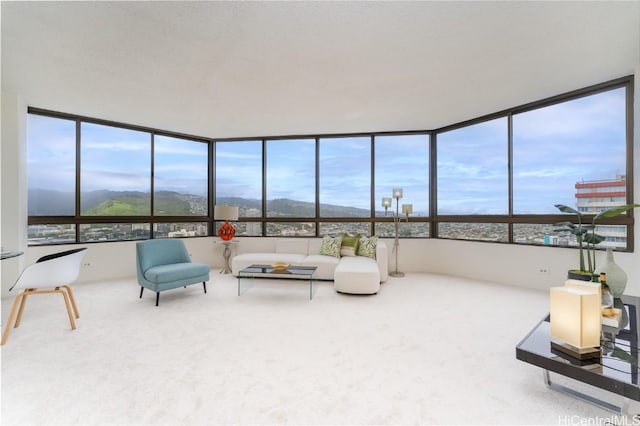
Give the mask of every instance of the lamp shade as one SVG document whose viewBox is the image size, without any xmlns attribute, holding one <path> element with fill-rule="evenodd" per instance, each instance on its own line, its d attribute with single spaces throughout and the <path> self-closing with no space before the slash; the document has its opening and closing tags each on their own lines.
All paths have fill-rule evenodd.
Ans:
<svg viewBox="0 0 640 426">
<path fill-rule="evenodd" d="M 236 221 L 238 220 L 239 212 L 239 207 L 235 206 L 223 205 L 215 205 L 214 210 L 214 216 L 215 220 Z"/>
<path fill-rule="evenodd" d="M 554 287 L 550 289 L 550 333 L 551 337 L 558 339 L 578 349 L 592 348 L 600 346 L 601 320 L 600 294 L 591 290 L 568 286 Z"/>
<path fill-rule="evenodd" d="M 403 189 L 401 188 L 393 188 L 392 190 L 392 194 L 393 198 L 401 199 L 403 196 Z"/>
<path fill-rule="evenodd" d="M 406 215 L 412 214 L 413 212 L 413 208 L 412 204 L 403 204 L 402 207 L 402 213 Z"/>
<path fill-rule="evenodd" d="M 383 197 L 382 200 L 382 207 L 386 208 L 384 209 L 391 207 L 392 203 L 392 199 L 387 197 Z"/>
</svg>

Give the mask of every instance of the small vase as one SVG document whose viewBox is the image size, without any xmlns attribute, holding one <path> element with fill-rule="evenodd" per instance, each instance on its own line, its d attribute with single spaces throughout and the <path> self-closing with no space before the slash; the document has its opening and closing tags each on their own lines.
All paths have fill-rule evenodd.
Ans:
<svg viewBox="0 0 640 426">
<path fill-rule="evenodd" d="M 605 261 L 597 270 L 598 274 L 603 272 L 606 273 L 606 282 L 612 293 L 615 298 L 619 298 L 623 294 L 626 287 L 628 276 L 621 267 L 615 263 L 613 255 L 613 250 L 607 247 Z"/>
</svg>

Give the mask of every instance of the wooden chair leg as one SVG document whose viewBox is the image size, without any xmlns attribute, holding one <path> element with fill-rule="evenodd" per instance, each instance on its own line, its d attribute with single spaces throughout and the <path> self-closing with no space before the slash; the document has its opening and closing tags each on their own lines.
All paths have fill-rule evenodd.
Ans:
<svg viewBox="0 0 640 426">
<path fill-rule="evenodd" d="M 12 309 L 3 333 L 0 345 L 4 345 L 7 341 L 10 329 L 15 320 L 15 327 L 19 326 L 26 302 L 26 297 L 33 294 L 59 293 L 63 296 L 69 319 L 72 330 L 76 330 L 76 325 L 74 319 L 74 315 L 78 317 L 77 309 L 72 291 L 69 286 L 62 286 L 66 290 L 62 290 L 59 286 L 52 290 L 47 290 L 27 289 L 20 293 L 13 302 Z"/>
<path fill-rule="evenodd" d="M 34 290 L 30 289 L 25 289 L 22 294 L 22 298 L 18 312 L 18 314 L 15 322 L 14 327 L 15 328 L 19 327 L 23 313 L 25 305 L 26 305 L 27 296 Z"/>
<path fill-rule="evenodd" d="M 207 293 L 206 282 L 203 282 L 204 293 L 206 294 Z"/>
<path fill-rule="evenodd" d="M 56 287 L 55 292 L 61 293 L 64 299 L 68 314 L 72 330 L 76 330 L 76 325 L 74 319 L 74 317 L 71 311 L 71 307 L 70 303 L 69 298 L 66 292 L 59 289 L 59 287 Z"/>
<path fill-rule="evenodd" d="M 79 318 L 79 312 L 76 304 L 74 295 L 72 290 L 70 286 L 68 285 L 63 285 L 61 287 L 66 289 L 75 315 L 75 318 Z"/>
<path fill-rule="evenodd" d="M 24 296 L 25 292 L 22 292 L 16 297 L 13 303 L 10 315 L 5 326 L 5 330 L 0 341 L 0 345 L 4 345 L 8 338 L 9 333 L 16 316 L 16 310 L 18 306 L 21 302 Z"/>
<path fill-rule="evenodd" d="M 159 304 L 159 302 L 160 292 L 156 292 L 156 308 Z"/>
<path fill-rule="evenodd" d="M 144 287 L 141 287 L 140 291 L 140 295 L 139 298 L 142 298 L 142 294 L 143 294 Z"/>
</svg>

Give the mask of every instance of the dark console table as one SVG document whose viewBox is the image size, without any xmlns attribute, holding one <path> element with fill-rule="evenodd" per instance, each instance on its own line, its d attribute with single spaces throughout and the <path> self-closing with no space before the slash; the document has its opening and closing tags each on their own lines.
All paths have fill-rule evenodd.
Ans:
<svg viewBox="0 0 640 426">
<path fill-rule="evenodd" d="M 640 387 L 638 381 L 638 331 L 640 327 L 638 320 L 638 313 L 640 309 L 640 297 L 624 296 L 615 300 L 615 306 L 624 309 L 619 328 L 602 326 L 601 346 L 600 357 L 587 360 L 579 360 L 556 350 L 551 347 L 551 338 L 549 334 L 549 315 L 540 322 L 533 329 L 516 347 L 516 358 L 542 368 L 545 384 L 552 389 L 563 392 L 582 399 L 614 413 L 628 413 L 630 400 L 640 401 Z M 560 384 L 552 382 L 549 372 L 553 372 L 605 390 L 622 397 L 622 402 L 618 405 L 600 399 Z"/>
</svg>

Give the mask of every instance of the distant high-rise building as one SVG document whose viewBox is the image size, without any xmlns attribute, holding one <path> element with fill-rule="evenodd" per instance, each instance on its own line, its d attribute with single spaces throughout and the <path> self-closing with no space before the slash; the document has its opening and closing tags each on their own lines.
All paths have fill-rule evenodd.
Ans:
<svg viewBox="0 0 640 426">
<path fill-rule="evenodd" d="M 583 214 L 597 214 L 608 209 L 621 206 L 626 204 L 626 175 L 618 175 L 615 179 L 577 182 L 575 186 L 576 209 Z M 606 240 L 599 244 L 599 247 L 620 247 L 627 248 L 626 227 L 623 225 L 600 225 L 596 227 L 596 233 L 606 238 Z"/>
</svg>

